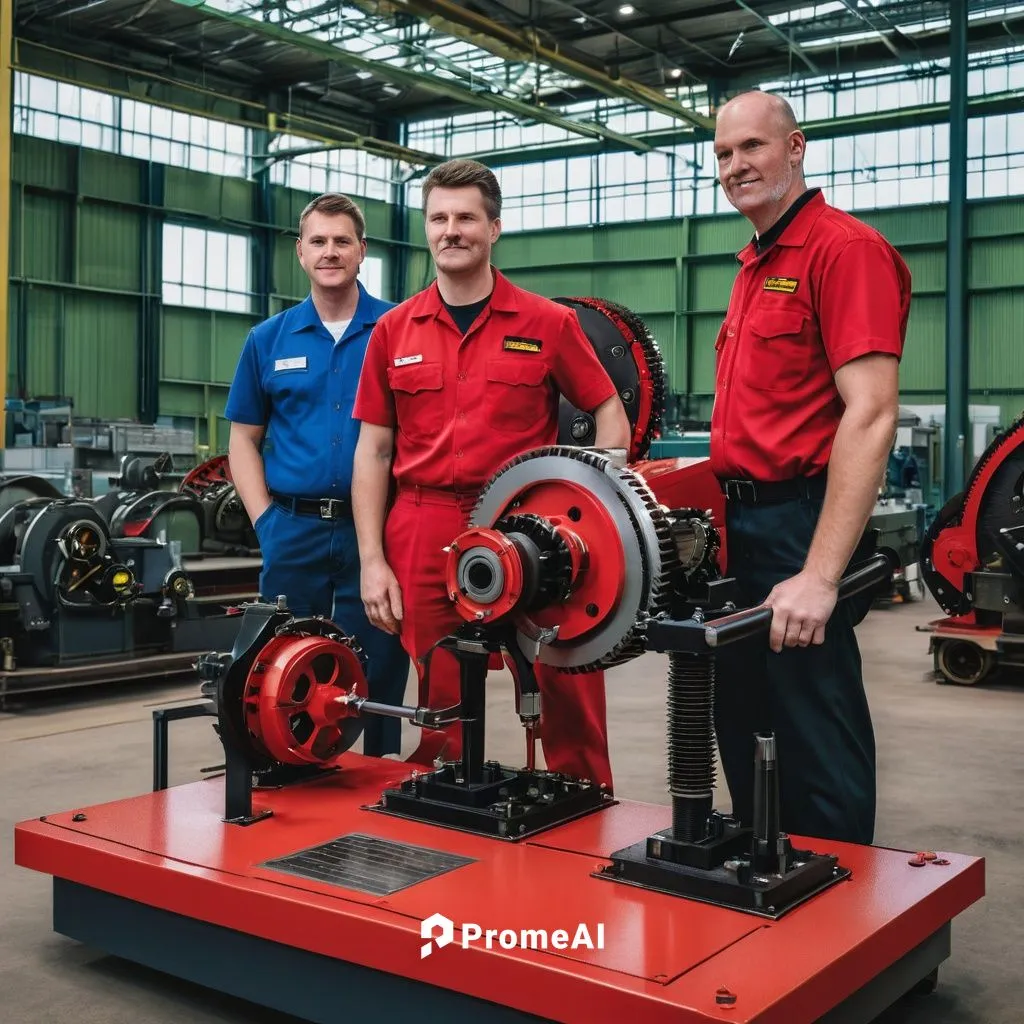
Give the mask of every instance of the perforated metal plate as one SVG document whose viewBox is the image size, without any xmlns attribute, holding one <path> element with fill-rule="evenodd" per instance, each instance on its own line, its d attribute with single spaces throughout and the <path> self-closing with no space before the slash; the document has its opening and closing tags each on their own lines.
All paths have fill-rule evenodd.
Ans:
<svg viewBox="0 0 1024 1024">
<path fill-rule="evenodd" d="M 350 834 L 321 845 L 265 862 L 262 867 L 374 895 L 387 895 L 474 862 L 473 859 L 417 846 L 387 840 L 363 834 Z"/>
</svg>

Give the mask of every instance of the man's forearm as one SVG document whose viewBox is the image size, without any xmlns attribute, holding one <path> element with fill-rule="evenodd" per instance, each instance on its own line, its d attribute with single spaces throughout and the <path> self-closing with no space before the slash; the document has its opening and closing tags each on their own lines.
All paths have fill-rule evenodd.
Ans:
<svg viewBox="0 0 1024 1024">
<path fill-rule="evenodd" d="M 841 421 L 836 434 L 829 463 L 827 489 L 823 508 L 804 567 L 833 582 L 837 582 L 845 570 L 874 508 L 885 465 L 893 442 L 896 422 L 895 414 L 886 412 L 865 423 L 848 410 Z"/>
<path fill-rule="evenodd" d="M 234 485 L 249 516 L 251 522 L 255 522 L 270 503 L 271 499 L 266 484 L 263 459 L 258 448 L 246 439 L 232 439 L 229 449 L 229 464 Z"/>
<path fill-rule="evenodd" d="M 360 561 L 364 564 L 383 557 L 383 532 L 391 475 L 391 454 L 361 450 L 357 447 L 353 468 L 352 504 Z"/>
<path fill-rule="evenodd" d="M 617 396 L 613 396 L 594 410 L 595 430 L 595 447 L 607 449 L 630 449 L 630 433 L 629 422 L 621 402 Z"/>
</svg>

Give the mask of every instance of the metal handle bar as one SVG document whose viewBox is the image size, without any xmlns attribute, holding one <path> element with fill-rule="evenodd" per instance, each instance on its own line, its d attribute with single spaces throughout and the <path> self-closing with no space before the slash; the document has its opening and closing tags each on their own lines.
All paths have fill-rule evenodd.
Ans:
<svg viewBox="0 0 1024 1024">
<path fill-rule="evenodd" d="M 737 612 L 717 619 L 705 626 L 705 639 L 708 646 L 713 648 L 769 632 L 774 612 L 767 606 Z M 890 578 L 894 568 L 889 557 L 880 553 L 875 555 L 860 567 L 841 578 L 838 585 L 838 600 L 843 600 L 881 583 Z"/>
</svg>

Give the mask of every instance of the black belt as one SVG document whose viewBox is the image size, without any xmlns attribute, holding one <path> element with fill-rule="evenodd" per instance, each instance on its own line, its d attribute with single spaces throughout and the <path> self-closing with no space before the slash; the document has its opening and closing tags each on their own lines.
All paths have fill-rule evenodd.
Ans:
<svg viewBox="0 0 1024 1024">
<path fill-rule="evenodd" d="M 311 498 L 291 497 L 271 492 L 271 497 L 274 502 L 284 508 L 296 514 L 314 516 L 323 520 L 334 520 L 351 517 L 352 513 L 350 498 Z"/>
<path fill-rule="evenodd" d="M 781 481 L 758 481 L 746 479 L 728 479 L 720 481 L 723 491 L 728 499 L 744 505 L 772 504 L 801 499 L 823 499 L 826 488 L 826 475 L 822 473 L 811 477 L 799 477 Z"/>
</svg>

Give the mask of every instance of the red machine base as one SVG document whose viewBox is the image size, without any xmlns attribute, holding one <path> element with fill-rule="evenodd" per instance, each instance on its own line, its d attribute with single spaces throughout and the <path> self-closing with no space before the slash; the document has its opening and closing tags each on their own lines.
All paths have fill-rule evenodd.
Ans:
<svg viewBox="0 0 1024 1024">
<path fill-rule="evenodd" d="M 800 845 L 837 854 L 853 875 L 775 921 L 594 878 L 611 853 L 669 825 L 670 808 L 625 801 L 516 844 L 399 819 L 367 808 L 409 771 L 402 763 L 347 754 L 341 771 L 317 780 L 254 794 L 254 810 L 271 809 L 272 816 L 248 827 L 223 824 L 223 780 L 215 779 L 23 822 L 16 827 L 16 863 L 54 876 L 54 929 L 108 952 L 319 1023 L 344 1019 L 469 1019 L 503 1024 L 536 1020 L 689 1024 L 707 1021 L 864 1024 L 927 976 L 949 955 L 949 922 L 984 893 L 984 861 L 948 853 L 921 862 L 909 852 L 800 840 Z M 304 865 L 272 863 L 302 852 Z M 346 886 L 329 879 L 344 869 Z"/>
<path fill-rule="evenodd" d="M 968 615 L 934 620 L 922 629 L 930 634 L 929 651 L 933 656 L 934 669 L 940 681 L 958 685 L 976 685 L 989 677 L 995 669 L 1007 666 L 1024 669 L 1024 636 L 1018 633 L 1007 633 L 1000 625 L 978 625 L 975 614 L 971 611 Z"/>
</svg>

